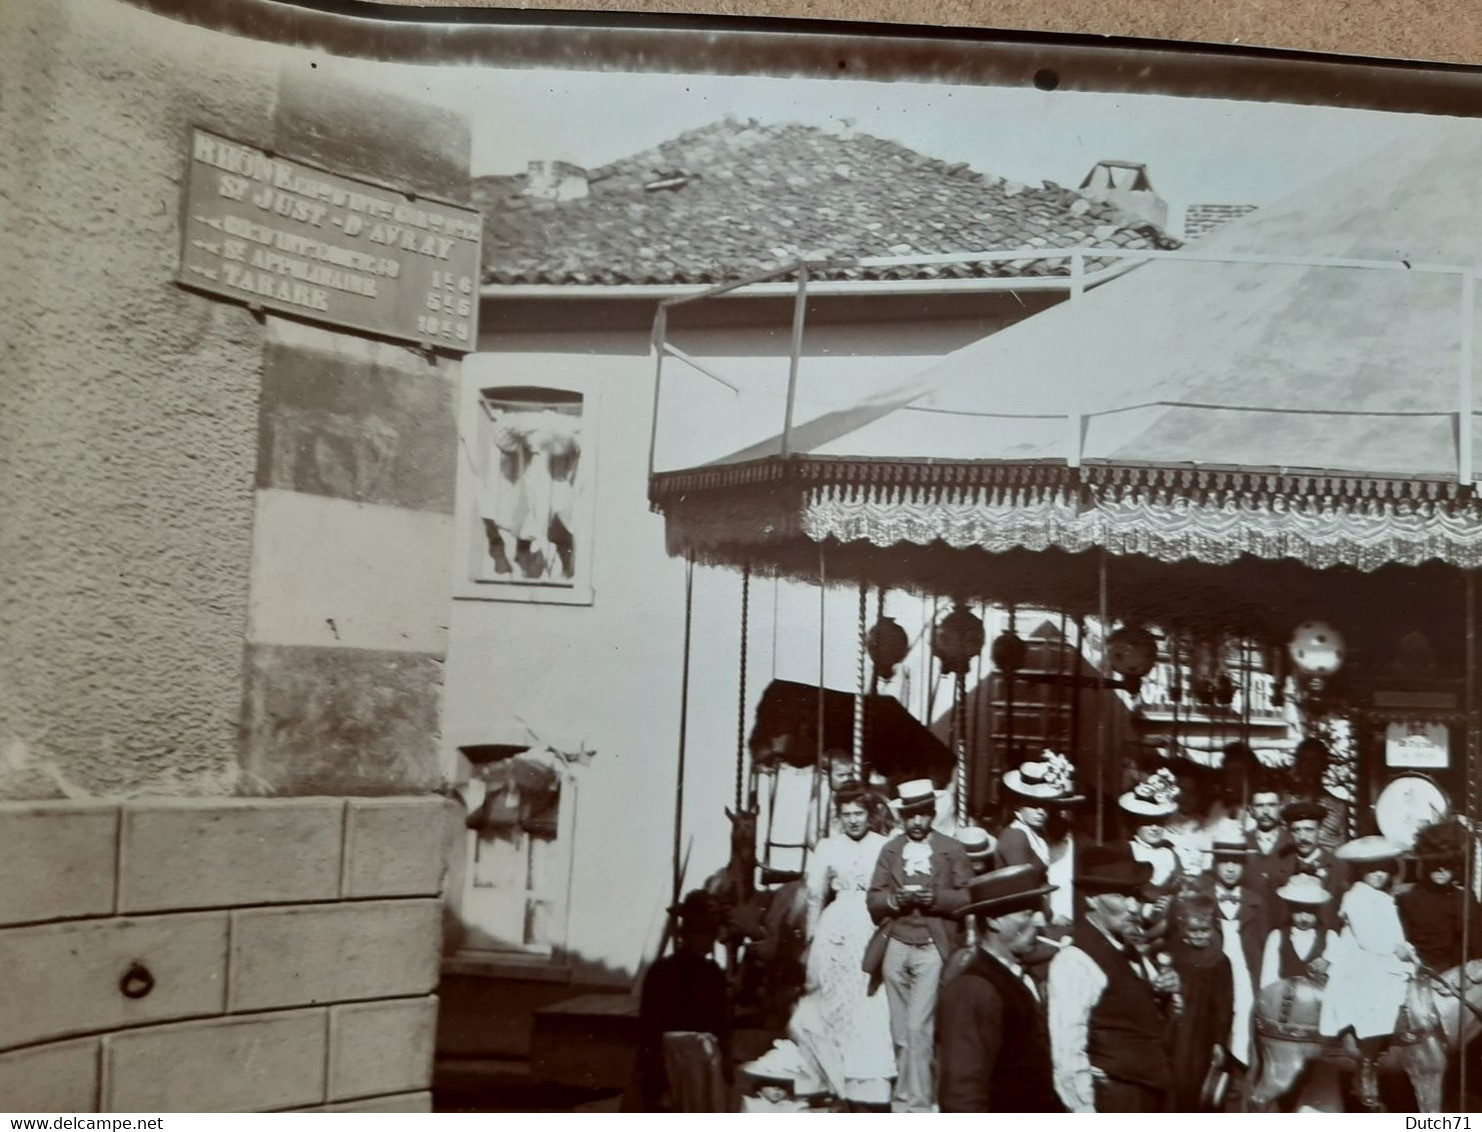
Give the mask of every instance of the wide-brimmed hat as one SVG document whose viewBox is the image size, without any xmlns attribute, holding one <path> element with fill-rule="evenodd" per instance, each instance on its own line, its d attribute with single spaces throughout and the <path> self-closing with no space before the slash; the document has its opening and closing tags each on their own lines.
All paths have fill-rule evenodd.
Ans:
<svg viewBox="0 0 1482 1132">
<path fill-rule="evenodd" d="M 1041 864 L 1031 862 L 996 869 L 974 878 L 966 885 L 970 902 L 956 913 L 962 917 L 972 913 L 1005 913 L 1027 906 L 1034 906 L 1058 886 L 1048 884 L 1046 870 Z"/>
<path fill-rule="evenodd" d="M 1412 853 L 1421 862 L 1437 865 L 1444 863 L 1459 863 L 1465 860 L 1471 841 L 1470 835 L 1465 825 L 1457 818 L 1450 818 L 1424 826 L 1417 831 Z"/>
<path fill-rule="evenodd" d="M 957 829 L 956 837 L 966 850 L 969 858 L 977 860 L 991 856 L 996 845 L 995 839 L 985 830 L 977 826 L 964 826 Z"/>
<path fill-rule="evenodd" d="M 904 781 L 896 788 L 901 813 L 916 812 L 930 808 L 934 809 L 936 801 L 936 792 L 932 781 L 928 779 Z"/>
<path fill-rule="evenodd" d="M 1068 758 L 1046 749 L 1040 759 L 1025 762 L 1007 772 L 1002 779 L 1004 787 L 1016 797 L 1037 802 L 1069 803 L 1083 800 L 1074 793 L 1074 769 Z"/>
<path fill-rule="evenodd" d="M 753 1081 L 759 1082 L 795 1085 L 801 1080 L 807 1080 L 810 1076 L 805 1059 L 795 1043 L 787 1039 L 780 1039 L 759 1057 L 737 1067 Z"/>
<path fill-rule="evenodd" d="M 1292 802 L 1283 807 L 1281 814 L 1282 820 L 1287 823 L 1306 820 L 1324 821 L 1327 816 L 1327 811 L 1319 802 L 1304 799 Z"/>
<path fill-rule="evenodd" d="M 1077 851 L 1075 859 L 1074 882 L 1077 890 L 1090 895 L 1122 893 L 1131 894 L 1150 883 L 1154 870 L 1150 863 L 1138 861 L 1132 856 L 1130 846 L 1120 843 L 1105 845 L 1091 845 Z"/>
<path fill-rule="evenodd" d="M 1126 812 L 1136 816 L 1153 819 L 1168 817 L 1177 812 L 1179 789 L 1176 777 L 1166 768 L 1161 768 L 1131 790 L 1121 795 L 1118 801 L 1119 807 Z"/>
<path fill-rule="evenodd" d="M 1331 894 L 1316 875 L 1299 873 L 1293 875 L 1284 885 L 1275 891 L 1276 897 L 1293 904 L 1315 906 L 1325 904 L 1331 900 Z"/>
<path fill-rule="evenodd" d="M 1395 860 L 1404 853 L 1404 847 L 1379 835 L 1371 835 L 1347 842 L 1337 848 L 1333 854 L 1338 859 L 1357 864 L 1377 863 Z"/>
</svg>

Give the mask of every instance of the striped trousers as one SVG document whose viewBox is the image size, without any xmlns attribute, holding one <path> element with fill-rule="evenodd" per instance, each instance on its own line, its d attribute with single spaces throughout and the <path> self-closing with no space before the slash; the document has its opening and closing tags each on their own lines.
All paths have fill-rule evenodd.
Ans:
<svg viewBox="0 0 1482 1132">
<path fill-rule="evenodd" d="M 943 962 L 935 943 L 916 946 L 891 938 L 888 943 L 883 962 L 882 975 L 887 995 L 897 1067 L 897 1075 L 892 1110 L 900 1112 L 932 1112 L 935 1105 L 935 1015 Z"/>
</svg>

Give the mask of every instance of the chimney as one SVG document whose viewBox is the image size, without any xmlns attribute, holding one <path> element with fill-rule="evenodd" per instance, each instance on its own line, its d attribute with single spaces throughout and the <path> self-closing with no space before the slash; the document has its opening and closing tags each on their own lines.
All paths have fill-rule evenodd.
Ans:
<svg viewBox="0 0 1482 1132">
<path fill-rule="evenodd" d="M 587 197 L 589 193 L 589 184 L 586 170 L 572 163 L 560 160 L 531 160 L 529 164 L 524 195 L 539 200 L 555 202 L 563 202 Z"/>
<path fill-rule="evenodd" d="M 1091 199 L 1111 203 L 1125 211 L 1155 225 L 1158 229 L 1166 231 L 1168 216 L 1168 205 L 1153 189 L 1144 164 L 1117 160 L 1102 160 L 1097 163 L 1087 175 L 1080 187 L 1081 194 Z"/>
</svg>

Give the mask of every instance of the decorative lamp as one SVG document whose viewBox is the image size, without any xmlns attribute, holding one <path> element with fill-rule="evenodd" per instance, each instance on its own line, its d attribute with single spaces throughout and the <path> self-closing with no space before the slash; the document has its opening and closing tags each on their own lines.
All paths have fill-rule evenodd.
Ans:
<svg viewBox="0 0 1482 1132">
<path fill-rule="evenodd" d="M 1152 671 L 1157 659 L 1157 643 L 1152 633 L 1142 628 L 1132 628 L 1124 626 L 1114 631 L 1107 639 L 1108 662 L 1112 670 L 1125 677 L 1142 678 Z"/>
<path fill-rule="evenodd" d="M 986 636 L 982 620 L 958 603 L 938 624 L 933 635 L 932 650 L 941 663 L 943 674 L 966 674 L 973 659 L 981 653 L 985 643 Z"/>
<path fill-rule="evenodd" d="M 893 677 L 896 666 L 904 660 L 910 651 L 909 639 L 905 630 L 891 617 L 882 616 L 866 635 L 866 649 L 873 663 L 876 674 L 882 679 L 888 680 Z"/>
<path fill-rule="evenodd" d="M 1009 629 L 994 639 L 990 652 L 991 660 L 997 670 L 1003 673 L 1012 674 L 1022 669 L 1027 657 L 1027 644 L 1013 629 Z"/>
<path fill-rule="evenodd" d="M 1321 688 L 1323 681 L 1341 670 L 1345 657 L 1345 644 L 1343 635 L 1326 622 L 1313 620 L 1299 624 L 1294 631 L 1288 646 L 1288 652 L 1297 671 L 1303 676 L 1311 679 L 1315 688 Z"/>
</svg>

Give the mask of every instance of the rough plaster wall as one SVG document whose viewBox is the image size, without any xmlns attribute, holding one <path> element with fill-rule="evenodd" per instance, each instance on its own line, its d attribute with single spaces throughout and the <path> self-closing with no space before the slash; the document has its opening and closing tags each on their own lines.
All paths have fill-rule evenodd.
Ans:
<svg viewBox="0 0 1482 1132">
<path fill-rule="evenodd" d="M 231 791 L 235 785 L 252 515 L 262 331 L 247 311 L 176 287 L 181 189 L 191 125 L 201 125 L 254 144 L 271 143 L 279 52 L 204 32 L 105 1 L 28 0 L 0 6 L 0 212 L 3 216 L 3 401 L 0 422 L 0 797 Z"/>
</svg>

